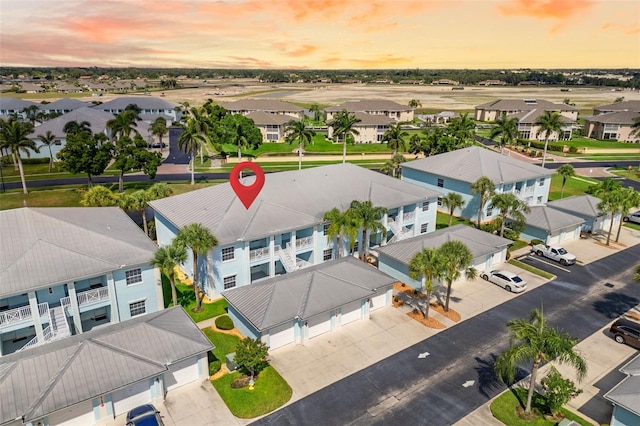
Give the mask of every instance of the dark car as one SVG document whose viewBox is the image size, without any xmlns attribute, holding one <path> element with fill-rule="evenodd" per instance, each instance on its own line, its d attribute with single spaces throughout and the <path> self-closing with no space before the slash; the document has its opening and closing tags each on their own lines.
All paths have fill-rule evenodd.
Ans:
<svg viewBox="0 0 640 426">
<path fill-rule="evenodd" d="M 150 404 L 139 406 L 133 409 L 127 413 L 126 422 L 126 426 L 163 426 L 164 424 L 158 411 L 154 406 Z"/>
<path fill-rule="evenodd" d="M 640 348 L 640 323 L 635 322 L 624 318 L 620 318 L 613 323 L 610 328 L 610 332 L 617 343 L 625 343 L 636 348 Z"/>
</svg>

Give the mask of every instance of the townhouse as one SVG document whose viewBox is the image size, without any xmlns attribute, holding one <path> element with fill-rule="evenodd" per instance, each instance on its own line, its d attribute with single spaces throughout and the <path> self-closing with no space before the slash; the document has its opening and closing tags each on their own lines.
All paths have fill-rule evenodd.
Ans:
<svg viewBox="0 0 640 426">
<path fill-rule="evenodd" d="M 614 140 L 622 142 L 632 142 L 636 143 L 640 142 L 640 132 L 636 131 L 633 127 L 640 119 L 640 101 L 623 101 L 605 105 L 594 107 L 594 115 L 585 119 L 585 134 L 591 138 L 603 140 Z"/>
<path fill-rule="evenodd" d="M 114 115 L 118 114 L 125 110 L 130 104 L 137 105 L 140 110 L 140 116 L 143 121 L 152 121 L 159 116 L 163 116 L 169 123 L 173 122 L 180 121 L 181 117 L 181 110 L 178 104 L 155 97 L 144 97 L 119 97 L 104 103 L 96 106 L 96 109 L 108 112 Z"/>
<path fill-rule="evenodd" d="M 21 118 L 25 118 L 25 114 L 23 112 L 24 109 L 31 106 L 39 106 L 39 104 L 33 102 L 11 97 L 0 97 L 0 118 L 7 119 L 12 116 L 15 115 Z"/>
<path fill-rule="evenodd" d="M 325 109 L 327 122 L 334 118 L 335 113 L 345 110 L 351 113 L 361 113 L 379 116 L 385 116 L 397 122 L 408 122 L 414 120 L 414 108 L 388 100 L 352 100 Z"/>
<path fill-rule="evenodd" d="M 372 115 L 360 112 L 355 112 L 354 115 L 359 120 L 352 128 L 358 133 L 353 135 L 354 143 L 381 143 L 384 135 L 389 128 L 389 126 L 395 123 L 393 119 L 383 115 Z M 334 138 L 334 129 L 329 125 L 327 132 L 327 138 Z M 344 135 L 340 135 L 335 138 L 337 142 L 341 143 L 343 141 Z"/>
<path fill-rule="evenodd" d="M 243 99 L 233 102 L 220 102 L 219 105 L 224 108 L 230 113 L 235 114 L 247 115 L 256 112 L 260 112 L 277 115 L 282 115 L 290 117 L 288 120 L 294 119 L 299 120 L 304 118 L 304 109 L 293 104 L 277 100 L 261 99 Z"/>
<path fill-rule="evenodd" d="M 48 114 L 54 113 L 65 114 L 80 108 L 87 107 L 92 107 L 93 104 L 75 99 L 71 98 L 62 98 L 50 103 L 42 104 L 38 105 L 41 111 Z"/>
</svg>

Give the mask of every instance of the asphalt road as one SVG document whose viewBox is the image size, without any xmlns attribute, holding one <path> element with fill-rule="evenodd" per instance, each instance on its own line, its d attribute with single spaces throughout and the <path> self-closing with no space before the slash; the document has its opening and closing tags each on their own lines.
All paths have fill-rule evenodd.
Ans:
<svg viewBox="0 0 640 426">
<path fill-rule="evenodd" d="M 369 425 L 408 424 L 451 425 L 505 389 L 505 385 L 497 380 L 493 372 L 494 359 L 508 346 L 507 320 L 518 317 L 526 317 L 531 309 L 542 307 L 549 322 L 578 339 L 583 339 L 597 331 L 613 319 L 640 302 L 640 285 L 631 283 L 632 267 L 640 257 L 640 245 L 628 249 L 586 266 L 573 265 L 569 272 L 555 271 L 557 279 L 440 333 L 298 401 L 251 424 L 260 425 Z M 523 365 L 517 377 L 522 378 L 528 375 L 528 365 Z M 431 355 L 419 360 L 418 354 L 426 351 Z M 614 287 L 607 287 L 604 283 L 612 283 Z"/>
<path fill-rule="evenodd" d="M 179 149 L 177 143 L 180 136 L 184 130 L 179 127 L 169 127 L 169 154 L 167 158 L 163 161 L 163 164 L 189 164 L 190 160 L 190 154 L 184 152 Z"/>
</svg>

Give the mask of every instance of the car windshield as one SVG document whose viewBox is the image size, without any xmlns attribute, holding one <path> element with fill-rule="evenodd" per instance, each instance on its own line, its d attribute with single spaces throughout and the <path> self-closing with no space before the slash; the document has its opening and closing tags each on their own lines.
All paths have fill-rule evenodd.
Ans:
<svg viewBox="0 0 640 426">
<path fill-rule="evenodd" d="M 563 248 L 559 248 L 558 251 L 559 254 L 563 255 L 569 253 Z"/>
<path fill-rule="evenodd" d="M 512 281 L 516 283 L 518 283 L 522 282 L 522 280 L 519 276 L 515 276 L 511 278 Z"/>
</svg>

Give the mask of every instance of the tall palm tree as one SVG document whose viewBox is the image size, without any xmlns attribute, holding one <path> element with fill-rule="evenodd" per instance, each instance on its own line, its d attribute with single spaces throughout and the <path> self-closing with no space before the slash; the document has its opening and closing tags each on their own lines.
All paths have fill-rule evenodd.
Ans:
<svg viewBox="0 0 640 426">
<path fill-rule="evenodd" d="M 322 115 L 322 109 L 318 103 L 312 103 L 309 109 L 309 111 L 313 113 L 314 115 L 314 121 L 319 122 L 317 121 L 321 121 Z"/>
<path fill-rule="evenodd" d="M 569 178 L 575 176 L 575 171 L 572 165 L 570 164 L 564 164 L 557 169 L 557 173 L 562 176 L 561 194 L 561 198 L 563 198 L 563 193 L 566 182 Z"/>
<path fill-rule="evenodd" d="M 500 117 L 496 118 L 495 125 L 491 130 L 489 137 L 492 139 L 500 135 L 500 140 L 499 144 L 500 148 L 500 153 L 503 154 L 504 148 L 507 144 L 513 143 L 518 138 L 518 130 L 517 128 L 518 118 L 508 118 L 505 112 L 503 112 Z"/>
<path fill-rule="evenodd" d="M 631 208 L 635 208 L 640 207 L 640 193 L 636 191 L 632 188 L 625 188 L 622 193 L 620 197 L 621 202 L 619 203 L 621 218 L 629 214 Z M 621 230 L 623 221 L 620 219 L 618 226 L 618 228 L 615 242 L 618 242 L 619 240 Z"/>
<path fill-rule="evenodd" d="M 553 133 L 556 133 L 559 137 L 562 130 L 562 117 L 559 112 L 557 112 L 546 110 L 534 123 L 538 128 L 537 136 L 543 133 L 545 142 L 542 163 L 542 167 L 545 167 L 545 162 L 549 139 Z"/>
<path fill-rule="evenodd" d="M 301 120 L 291 120 L 286 124 L 285 131 L 284 129 L 286 135 L 285 140 L 287 143 L 291 144 L 297 141 L 298 143 L 299 165 L 299 170 L 301 170 L 302 160 L 302 152 L 304 147 L 308 144 L 313 144 L 313 138 L 316 132 L 306 127 L 305 123 Z"/>
<path fill-rule="evenodd" d="M 189 121 L 191 121 L 196 128 L 198 132 L 204 137 L 205 142 L 209 142 L 209 132 L 211 128 L 209 120 L 208 113 L 211 107 L 207 108 L 203 107 L 192 107 L 189 112 L 190 116 Z M 200 143 L 199 148 L 200 161 L 202 164 L 203 160 L 204 143 Z"/>
<path fill-rule="evenodd" d="M 416 99 L 413 99 L 408 102 L 408 106 L 412 108 L 418 108 L 422 106 L 421 101 Z"/>
<path fill-rule="evenodd" d="M 125 193 L 121 195 L 119 204 L 122 209 L 126 210 L 135 211 L 141 214 L 143 223 L 143 228 L 144 232 L 148 237 L 148 227 L 146 214 L 146 210 L 147 204 L 150 200 L 147 191 L 142 189 L 131 193 Z"/>
<path fill-rule="evenodd" d="M 166 246 L 160 247 L 156 251 L 150 263 L 154 266 L 159 268 L 162 272 L 166 274 L 170 282 L 173 306 L 178 306 L 177 293 L 175 282 L 175 268 L 179 265 L 187 261 L 187 254 L 186 247 L 178 244 L 171 244 Z"/>
<path fill-rule="evenodd" d="M 0 122 L 0 148 L 9 150 L 14 159 L 17 163 L 21 179 L 23 190 L 23 194 L 28 194 L 21 154 L 22 153 L 30 158 L 31 151 L 40 152 L 35 142 L 27 137 L 32 133 L 34 126 L 28 122 L 21 122 L 11 117 L 9 120 Z"/>
<path fill-rule="evenodd" d="M 177 142 L 178 148 L 184 152 L 191 152 L 191 185 L 195 185 L 195 159 L 200 145 L 204 143 L 207 139 L 207 136 L 201 133 L 199 128 L 195 121 L 191 119 L 188 119 L 183 132 L 179 137 Z"/>
<path fill-rule="evenodd" d="M 107 121 L 106 126 L 109 130 L 111 134 L 111 140 L 114 141 L 117 139 L 124 137 L 130 137 L 132 133 L 139 134 L 137 128 L 137 122 L 140 118 L 134 110 L 130 109 L 125 109 L 114 117 L 114 118 Z"/>
<path fill-rule="evenodd" d="M 471 190 L 472 194 L 479 194 L 479 207 L 477 219 L 477 228 L 480 229 L 482 220 L 483 211 L 487 200 L 492 197 L 495 192 L 495 186 L 492 180 L 485 176 L 482 176 L 471 185 Z"/>
<path fill-rule="evenodd" d="M 511 346 L 498 357 L 494 365 L 495 372 L 501 380 L 513 381 L 519 365 L 523 362 L 532 362 L 525 413 L 531 413 L 532 399 L 539 367 L 544 363 L 553 360 L 560 363 L 570 365 L 576 369 L 579 381 L 586 376 L 587 368 L 586 362 L 573 347 L 579 341 L 547 324 L 542 310 L 536 309 L 530 312 L 529 319 L 512 319 L 507 324 L 511 337 Z"/>
<path fill-rule="evenodd" d="M 38 121 L 38 117 L 41 112 L 37 105 L 31 105 L 27 107 L 25 107 L 22 111 L 26 119 L 34 126 L 35 126 L 35 122 Z"/>
<path fill-rule="evenodd" d="M 434 280 L 440 280 L 444 273 L 445 266 L 439 251 L 433 248 L 425 248 L 413 256 L 409 263 L 410 278 L 415 279 L 421 278 L 422 289 L 426 292 L 426 302 L 423 314 L 424 318 L 428 320 L 431 296 L 434 288 Z"/>
<path fill-rule="evenodd" d="M 472 251 L 463 243 L 457 240 L 452 240 L 444 243 L 438 248 L 439 253 L 442 258 L 445 265 L 446 265 L 442 276 L 447 284 L 447 291 L 444 310 L 448 312 L 452 284 L 464 274 L 465 278 L 470 280 L 477 278 L 477 270 L 471 266 L 473 259 Z"/>
<path fill-rule="evenodd" d="M 343 138 L 343 163 L 346 163 L 346 147 L 348 137 L 354 138 L 357 135 L 360 133 L 353 127 L 362 120 L 356 118 L 355 114 L 348 112 L 345 108 L 335 114 L 333 119 L 328 124 L 333 130 L 333 135 L 336 140 Z"/>
<path fill-rule="evenodd" d="M 344 256 L 343 250 L 345 237 L 349 242 L 350 246 L 353 247 L 357 236 L 357 230 L 355 226 L 353 226 L 353 221 L 349 210 L 342 212 L 338 208 L 334 208 L 329 211 L 325 212 L 323 216 L 323 221 L 328 222 L 327 233 L 327 239 L 330 241 L 336 240 L 336 244 L 337 248 L 336 253 L 337 258 L 340 258 Z"/>
<path fill-rule="evenodd" d="M 468 113 L 464 113 L 459 117 L 452 119 L 448 127 L 449 132 L 456 138 L 458 143 L 458 147 L 463 146 L 468 146 L 468 140 L 473 141 L 475 133 L 475 121 Z"/>
<path fill-rule="evenodd" d="M 631 131 L 630 136 L 640 135 L 640 117 L 637 117 L 633 119 L 634 121 L 631 127 Z"/>
<path fill-rule="evenodd" d="M 519 199 L 512 193 L 501 193 L 493 195 L 491 199 L 491 204 L 498 209 L 501 220 L 500 236 L 503 237 L 507 217 L 509 216 L 518 222 L 525 223 L 526 219 L 524 213 L 530 213 L 530 207 L 524 202 Z"/>
<path fill-rule="evenodd" d="M 619 181 L 615 180 L 610 177 L 608 177 L 599 183 L 595 185 L 590 187 L 592 193 L 596 196 L 601 198 L 614 191 L 623 188 Z"/>
<path fill-rule="evenodd" d="M 452 227 L 452 221 L 454 212 L 456 209 L 460 209 L 465 205 L 465 201 L 462 196 L 458 193 L 454 192 L 449 192 L 446 196 L 442 197 L 442 204 L 444 207 L 449 209 L 449 222 L 448 227 Z"/>
<path fill-rule="evenodd" d="M 380 170 L 384 173 L 393 177 L 399 177 L 398 172 L 401 164 L 406 162 L 404 155 L 400 154 L 396 154 L 389 160 L 385 162 L 382 166 Z"/>
<path fill-rule="evenodd" d="M 409 141 L 409 147 L 408 151 L 412 154 L 418 154 L 423 151 L 423 140 L 420 136 L 420 135 L 414 133 L 410 138 Z"/>
<path fill-rule="evenodd" d="M 199 223 L 192 223 L 179 230 L 174 240 L 177 245 L 190 248 L 193 253 L 193 287 L 196 300 L 196 307 L 192 310 L 195 312 L 202 312 L 202 300 L 199 294 L 199 285 L 200 287 L 198 268 L 198 260 L 200 256 L 205 256 L 209 250 L 218 245 L 218 240 L 206 227 Z"/>
<path fill-rule="evenodd" d="M 362 202 L 355 200 L 351 202 L 350 209 L 356 225 L 362 230 L 362 241 L 360 245 L 360 259 L 366 262 L 368 253 L 370 233 L 376 233 L 381 232 L 384 240 L 386 237 L 386 229 L 381 222 L 383 215 L 387 213 L 387 209 L 383 207 L 375 207 L 370 200 Z"/>
<path fill-rule="evenodd" d="M 392 151 L 392 157 L 396 155 L 399 149 L 405 152 L 407 148 L 405 138 L 409 134 L 401 128 L 401 123 L 397 123 L 395 124 L 390 124 L 387 130 L 382 137 L 382 141 L 387 143 L 387 145 Z"/>
<path fill-rule="evenodd" d="M 158 137 L 159 142 L 162 147 L 163 137 L 168 133 L 167 122 L 164 117 L 157 117 L 154 121 L 151 126 L 151 135 Z"/>
<path fill-rule="evenodd" d="M 55 144 L 56 140 L 56 136 L 50 131 L 46 131 L 45 135 L 38 135 L 38 138 L 41 140 L 42 144 L 39 148 L 48 147 L 49 155 L 50 159 L 49 166 L 49 171 L 50 173 L 54 164 L 52 151 L 51 147 Z"/>
</svg>

